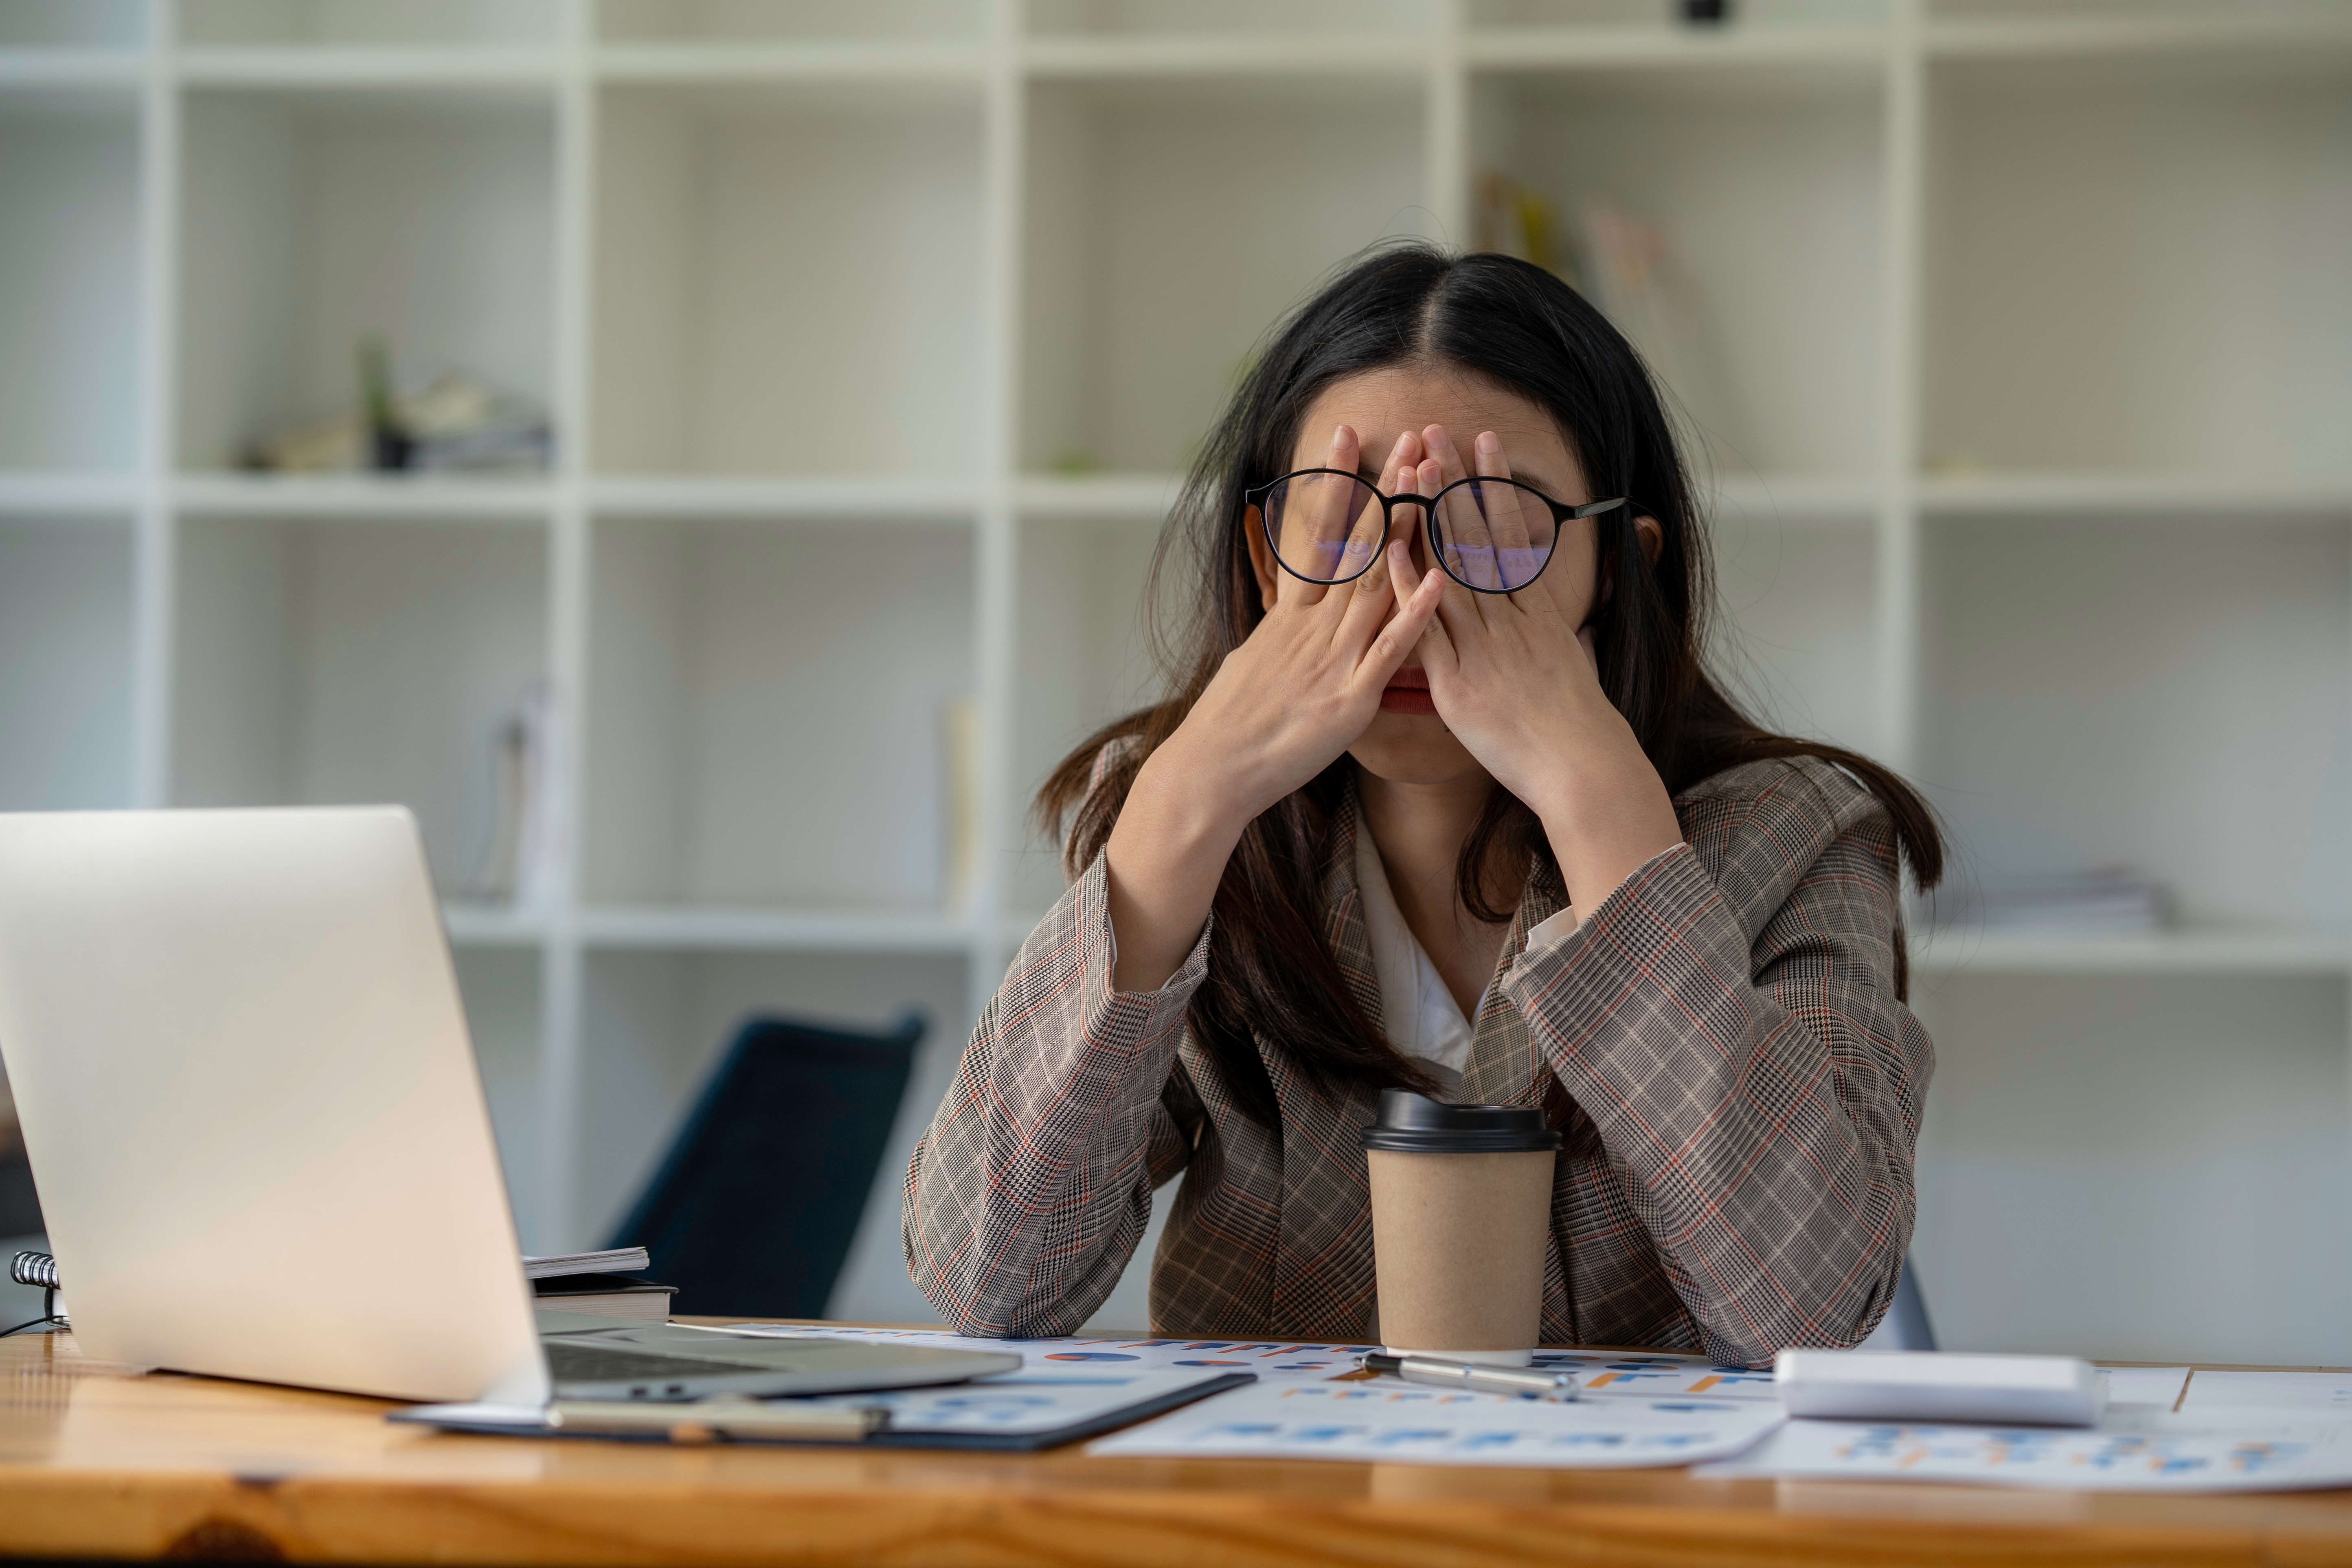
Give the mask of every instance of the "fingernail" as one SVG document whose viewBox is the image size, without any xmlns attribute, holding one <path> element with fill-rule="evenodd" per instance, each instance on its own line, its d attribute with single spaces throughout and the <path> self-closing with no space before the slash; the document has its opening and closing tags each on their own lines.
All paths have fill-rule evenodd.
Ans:
<svg viewBox="0 0 2352 1568">
<path fill-rule="evenodd" d="M 1450 439 L 1443 426 L 1432 425 L 1424 434 L 1424 438 L 1433 448 L 1440 448 L 1450 446 Z"/>
<path fill-rule="evenodd" d="M 1476 449 L 1482 454 L 1490 455 L 1499 454 L 1501 447 L 1501 443 L 1498 437 L 1492 431 L 1481 433 L 1475 439 Z"/>
<path fill-rule="evenodd" d="M 1331 447 L 1335 449 L 1345 444 L 1352 434 L 1349 426 L 1342 424 L 1336 426 L 1331 441 Z"/>
</svg>

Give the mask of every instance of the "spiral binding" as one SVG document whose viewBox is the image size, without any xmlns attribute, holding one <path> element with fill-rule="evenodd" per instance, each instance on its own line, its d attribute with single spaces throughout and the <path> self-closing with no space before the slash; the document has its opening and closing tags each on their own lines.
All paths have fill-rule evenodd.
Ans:
<svg viewBox="0 0 2352 1568">
<path fill-rule="evenodd" d="M 55 1291 L 60 1289 L 58 1267 L 54 1256 L 43 1252 L 27 1250 L 16 1253 L 10 1266 L 10 1279 L 16 1284 L 39 1288 L 48 1291 Z"/>
</svg>

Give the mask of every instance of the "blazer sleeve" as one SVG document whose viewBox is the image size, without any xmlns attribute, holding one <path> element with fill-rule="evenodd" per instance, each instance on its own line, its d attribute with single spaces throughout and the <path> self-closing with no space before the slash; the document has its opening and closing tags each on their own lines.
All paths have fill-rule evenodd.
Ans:
<svg viewBox="0 0 2352 1568">
<path fill-rule="evenodd" d="M 1914 1151 L 1934 1052 L 1927 1035 L 1900 999 L 1899 862 L 1891 824 L 1872 796 L 1816 763 L 1725 812 L 1702 801 L 1684 816 L 1692 839 L 1643 866 L 1572 931 L 1523 955 L 1503 984 L 1529 1023 L 1531 1041 L 1591 1120 L 1710 1354 L 1727 1364 L 1759 1364 L 1788 1345 L 1849 1346 L 1868 1336 L 1892 1300 L 1915 1219 Z"/>
<path fill-rule="evenodd" d="M 1171 1078 L 1189 1002 L 1207 973 L 1208 927 L 1176 973 L 1154 993 L 1119 993 L 1111 986 L 1115 957 L 1105 863 L 1099 854 L 1027 939 L 983 1014 L 961 1058 L 954 1083 L 912 1156 L 905 1179 L 902 1238 L 911 1279 L 956 1332 L 982 1337 L 1045 1337 L 1073 1332 L 1098 1309 L 1117 1284 L 1150 1218 L 1153 1188 L 1178 1174 L 1191 1155 L 1190 1101 Z"/>
</svg>

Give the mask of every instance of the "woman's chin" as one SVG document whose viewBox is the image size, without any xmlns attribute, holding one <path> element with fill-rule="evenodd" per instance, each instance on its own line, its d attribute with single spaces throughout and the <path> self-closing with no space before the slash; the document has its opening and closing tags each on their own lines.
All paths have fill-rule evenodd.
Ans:
<svg viewBox="0 0 2352 1568">
<path fill-rule="evenodd" d="M 1477 762 L 1435 715 L 1402 713 L 1383 709 L 1349 750 L 1360 765 L 1376 777 L 1400 784 L 1441 784 L 1481 769 Z"/>
</svg>

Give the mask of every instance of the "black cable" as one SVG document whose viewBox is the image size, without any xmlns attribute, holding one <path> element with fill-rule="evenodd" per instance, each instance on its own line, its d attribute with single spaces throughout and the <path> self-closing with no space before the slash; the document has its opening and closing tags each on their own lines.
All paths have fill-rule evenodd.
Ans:
<svg viewBox="0 0 2352 1568">
<path fill-rule="evenodd" d="M 0 1330 L 0 1338 L 6 1338 L 34 1328 L 53 1324 L 62 1327 L 66 1326 L 66 1320 L 48 1314 L 45 1315 L 5 1330 Z"/>
</svg>

